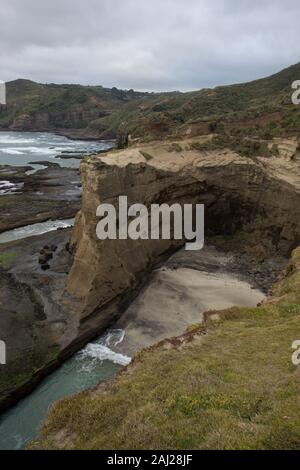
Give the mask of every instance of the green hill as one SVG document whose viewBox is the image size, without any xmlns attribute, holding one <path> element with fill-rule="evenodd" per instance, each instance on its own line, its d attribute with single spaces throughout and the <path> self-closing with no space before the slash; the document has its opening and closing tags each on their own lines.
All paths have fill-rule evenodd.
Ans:
<svg viewBox="0 0 300 470">
<path fill-rule="evenodd" d="M 108 116 L 130 102 L 147 96 L 147 94 L 136 92 L 132 90 L 125 91 L 114 88 L 110 89 L 99 86 L 40 84 L 27 80 L 17 80 L 7 83 L 7 105 L 0 108 L 0 129 L 21 130 L 42 130 L 79 129 L 85 129 L 91 121 Z"/>
<path fill-rule="evenodd" d="M 154 97 L 150 100 L 141 100 L 127 105 L 118 112 L 103 120 L 112 129 L 116 129 L 121 122 L 126 122 L 129 130 L 134 137 L 148 136 L 152 138 L 162 135 L 185 133 L 189 125 L 195 126 L 195 133 L 206 133 L 212 131 L 222 131 L 227 128 L 235 133 L 254 134 L 266 134 L 277 135 L 300 132 L 300 108 L 293 105 L 291 101 L 292 90 L 291 85 L 294 80 L 300 79 L 300 62 L 278 73 L 266 78 L 243 84 L 225 86 L 188 93 L 159 95 Z"/>
<path fill-rule="evenodd" d="M 251 135 L 260 137 L 300 133 L 300 108 L 291 104 L 291 85 L 294 80 L 300 79 L 300 62 L 272 76 L 247 83 L 225 86 L 185 93 L 176 92 L 170 93 L 146 93 L 105 88 L 98 86 L 40 84 L 25 80 L 18 80 L 7 83 L 7 106 L 0 109 L 0 129 L 23 130 L 57 130 L 78 129 L 83 137 L 108 138 L 115 137 L 120 126 L 125 125 L 132 137 L 140 137 L 144 139 L 162 138 L 169 135 L 182 135 L 229 131 L 234 134 Z"/>
</svg>

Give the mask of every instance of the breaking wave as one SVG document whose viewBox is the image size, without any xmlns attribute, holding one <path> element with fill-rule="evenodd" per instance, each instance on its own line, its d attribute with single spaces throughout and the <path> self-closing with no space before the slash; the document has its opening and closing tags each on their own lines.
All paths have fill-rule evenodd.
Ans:
<svg viewBox="0 0 300 470">
<path fill-rule="evenodd" d="M 28 139 L 24 138 L 13 137 L 8 135 L 1 135 L 0 133 L 0 144 L 27 144 L 34 143 L 35 141 L 35 139 L 31 138 Z"/>
<path fill-rule="evenodd" d="M 5 153 L 9 155 L 22 155 L 25 153 L 19 150 L 21 149 L 9 148 L 0 148 L 0 152 Z"/>
<path fill-rule="evenodd" d="M 109 360 L 114 363 L 124 366 L 128 365 L 131 361 L 130 357 L 115 352 L 109 348 L 105 346 L 100 344 L 91 343 L 80 353 L 83 358 L 88 358 L 95 359 L 100 361 Z"/>
<path fill-rule="evenodd" d="M 123 341 L 125 334 L 125 330 L 109 330 L 106 334 L 97 341 L 89 344 L 82 350 L 77 354 L 77 358 L 84 361 L 89 360 L 89 362 L 83 365 L 83 368 L 90 370 L 92 369 L 96 362 L 101 361 L 101 362 L 107 360 L 119 365 L 123 366 L 127 366 L 131 362 L 131 358 L 125 355 L 115 352 L 111 348 L 119 344 Z"/>
<path fill-rule="evenodd" d="M 0 234 L 0 244 L 21 239 L 27 238 L 33 236 L 39 235 L 62 228 L 66 228 L 70 227 L 74 225 L 74 218 L 70 219 L 60 220 L 51 221 L 51 220 L 44 222 L 34 224 L 25 226 L 7 231 Z"/>
<path fill-rule="evenodd" d="M 16 194 L 16 193 L 19 189 L 23 188 L 24 183 L 19 183 L 15 184 L 5 180 L 0 180 L 0 195 L 3 195 Z"/>
</svg>

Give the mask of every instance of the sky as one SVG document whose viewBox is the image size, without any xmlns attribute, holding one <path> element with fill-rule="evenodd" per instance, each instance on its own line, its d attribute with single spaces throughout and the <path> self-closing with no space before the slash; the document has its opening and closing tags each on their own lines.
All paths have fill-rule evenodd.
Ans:
<svg viewBox="0 0 300 470">
<path fill-rule="evenodd" d="M 4 81 L 25 78 L 44 83 L 78 83 L 147 91 L 193 90 L 225 84 L 244 82 L 269 75 L 300 61 L 300 39 L 299 30 L 300 0 L 112 0 L 0 0 L 0 79 Z"/>
</svg>

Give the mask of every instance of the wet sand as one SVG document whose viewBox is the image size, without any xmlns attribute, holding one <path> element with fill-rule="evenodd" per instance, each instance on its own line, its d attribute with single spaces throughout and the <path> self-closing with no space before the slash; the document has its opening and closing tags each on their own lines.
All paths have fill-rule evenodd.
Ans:
<svg viewBox="0 0 300 470">
<path fill-rule="evenodd" d="M 124 340 L 116 349 L 120 352 L 130 356 L 138 351 L 165 338 L 182 334 L 189 325 L 202 322 L 203 313 L 212 310 L 220 310 L 234 306 L 255 306 L 265 298 L 264 292 L 250 284 L 250 280 L 242 273 L 233 272 L 233 260 L 232 255 L 221 252 L 212 247 L 205 247 L 202 251 L 196 253 L 180 251 L 169 259 L 165 265 L 154 272 L 151 280 L 129 307 L 114 327 L 126 330 Z"/>
</svg>

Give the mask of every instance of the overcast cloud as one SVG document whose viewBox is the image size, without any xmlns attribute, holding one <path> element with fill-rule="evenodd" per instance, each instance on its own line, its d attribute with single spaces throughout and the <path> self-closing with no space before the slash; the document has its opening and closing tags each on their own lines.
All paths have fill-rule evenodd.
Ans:
<svg viewBox="0 0 300 470">
<path fill-rule="evenodd" d="M 1 0 L 0 5 L 1 22 L 0 27 L 0 79 L 7 81 L 19 78 L 27 78 L 41 82 L 96 84 L 144 90 L 187 90 L 245 81 L 271 74 L 287 66 L 300 61 L 300 41 L 299 32 L 300 0 L 106 0 Z"/>
</svg>

